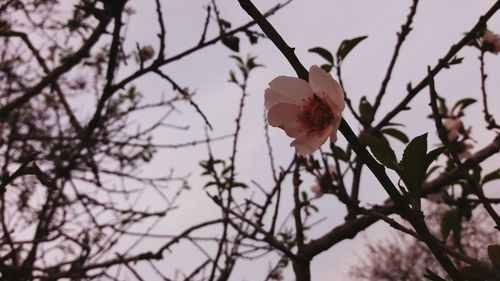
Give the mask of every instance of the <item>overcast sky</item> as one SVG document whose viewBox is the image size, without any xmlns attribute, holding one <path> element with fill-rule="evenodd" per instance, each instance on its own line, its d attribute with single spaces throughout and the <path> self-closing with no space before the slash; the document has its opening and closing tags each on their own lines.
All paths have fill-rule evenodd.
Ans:
<svg viewBox="0 0 500 281">
<path fill-rule="evenodd" d="M 296 49 L 296 54 L 305 66 L 323 63 L 318 56 L 307 52 L 309 48 L 319 46 L 335 51 L 342 40 L 364 35 L 369 35 L 349 56 L 343 64 L 343 76 L 346 89 L 356 106 L 364 94 L 371 102 L 379 88 L 396 41 L 396 35 L 407 16 L 411 1 L 391 0 L 368 1 L 296 0 L 269 19 L 286 41 Z M 427 65 L 433 66 L 461 36 L 473 26 L 478 19 L 495 1 L 459 0 L 421 0 L 414 20 L 413 29 L 403 47 L 385 98 L 380 110 L 383 114 L 406 94 L 406 84 L 411 81 L 417 84 L 426 74 Z M 233 132 L 240 92 L 236 86 L 227 83 L 229 69 L 235 69 L 234 61 L 228 57 L 235 53 L 218 43 L 163 69 L 180 84 L 197 92 L 194 98 L 214 126 L 213 137 Z M 257 46 L 250 46 L 247 39 L 242 36 L 240 55 L 252 54 L 258 57 L 257 61 L 266 66 L 255 70 L 250 79 L 249 94 L 242 121 L 243 130 L 237 158 L 238 175 L 241 180 L 254 180 L 267 187 L 272 183 L 263 133 L 263 93 L 269 82 L 278 75 L 295 76 L 292 68 L 271 42 L 261 40 Z M 199 177 L 198 161 L 208 158 L 206 148 L 201 146 L 186 149 L 163 151 L 158 154 L 151 166 L 143 169 L 144 173 L 157 175 L 172 166 L 179 175 L 190 173 L 191 191 L 183 196 L 180 210 L 166 219 L 159 228 L 159 232 L 178 233 L 193 222 L 218 215 L 219 211 L 201 190 L 207 179 Z M 197 44 L 201 34 L 207 1 L 172 0 L 163 2 L 167 28 L 167 57 Z M 451 102 L 467 96 L 480 99 L 478 50 L 466 46 L 458 55 L 465 58 L 462 63 L 440 73 L 436 79 L 436 86 L 439 93 Z M 341 243 L 315 259 L 312 264 L 314 281 L 346 280 L 342 275 L 362 249 L 366 238 L 372 239 L 383 236 L 389 228 L 380 224 L 353 240 Z M 130 0 L 130 4 L 138 11 L 129 24 L 126 48 L 134 49 L 136 43 L 156 45 L 158 32 L 153 0 Z M 429 113 L 427 89 L 409 105 L 413 109 L 397 116 L 395 120 L 406 125 L 405 131 L 410 138 L 429 131 L 430 143 L 437 143 L 431 120 L 425 117 Z M 190 125 L 189 131 L 163 130 L 155 136 L 155 143 L 175 143 L 204 138 L 203 120 L 187 105 L 170 120 L 179 125 Z M 495 114 L 500 103 L 500 56 L 486 54 L 486 68 L 489 76 L 487 81 L 491 111 Z M 323 233 L 343 220 L 345 209 L 331 198 L 322 198 L 317 202 L 321 209 L 320 217 L 328 217 L 311 235 Z M 477 141 L 476 147 L 480 148 L 494 138 L 483 129 L 481 108 L 478 102 L 469 108 L 464 123 L 474 127 L 473 134 Z M 283 166 L 290 162 L 294 152 L 289 146 L 291 140 L 279 129 L 271 128 L 272 143 L 278 164 Z M 263 280 L 270 258 L 255 264 L 241 263 L 230 280 Z M 221 17 L 237 26 L 250 20 L 235 0 L 218 1 Z M 382 202 L 386 197 L 385 191 L 365 172 L 361 194 L 362 203 Z M 154 100 L 162 93 L 172 94 L 171 87 L 152 76 L 137 83 L 147 99 Z M 182 253 L 176 248 L 176 260 L 164 260 L 166 272 L 172 272 L 175 266 L 191 261 L 194 250 L 190 249 Z M 222 141 L 213 145 L 215 157 L 227 158 L 231 141 Z M 254 3 L 263 12 L 279 2 L 273 0 L 259 0 Z M 500 15 L 495 15 L 489 23 L 489 28 L 500 34 Z M 211 24 L 208 39 L 217 35 L 217 28 Z M 354 129 L 358 128 L 352 116 L 344 116 Z M 488 161 L 490 167 L 500 162 L 497 155 Z M 397 156 L 401 153 L 402 145 L 394 142 Z M 314 182 L 305 180 L 304 186 L 307 191 Z M 339 135 L 339 145 L 345 145 L 345 140 Z M 145 198 L 145 202 L 154 202 L 155 198 Z M 156 113 L 141 118 L 153 118 Z M 129 69 L 122 69 L 124 75 Z"/>
</svg>

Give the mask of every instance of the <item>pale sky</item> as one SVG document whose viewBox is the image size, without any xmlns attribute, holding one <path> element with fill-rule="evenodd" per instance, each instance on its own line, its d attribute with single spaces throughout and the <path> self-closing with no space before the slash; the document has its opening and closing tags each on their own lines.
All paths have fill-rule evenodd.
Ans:
<svg viewBox="0 0 500 281">
<path fill-rule="evenodd" d="M 406 19 L 411 1 L 390 0 L 368 1 L 296 0 L 269 19 L 288 44 L 296 48 L 296 54 L 305 66 L 323 63 L 319 56 L 306 52 L 310 47 L 321 46 L 334 52 L 342 40 L 364 35 L 369 35 L 348 57 L 343 64 L 343 77 L 346 89 L 356 108 L 360 98 L 365 94 L 371 102 L 379 88 L 396 42 L 396 34 Z M 417 84 L 426 74 L 427 65 L 433 66 L 461 36 L 473 26 L 477 20 L 495 1 L 459 0 L 444 0 L 438 1 L 422 0 L 419 5 L 411 33 L 404 45 L 379 113 L 392 108 L 406 93 L 406 84 L 411 81 Z M 162 69 L 181 85 L 197 90 L 194 99 L 207 116 L 214 127 L 213 137 L 233 132 L 240 90 L 227 82 L 229 69 L 235 69 L 234 61 L 228 57 L 234 53 L 219 43 L 167 66 Z M 295 76 L 292 68 L 270 41 L 262 39 L 257 46 L 250 46 L 246 37 L 241 36 L 240 56 L 245 56 L 249 53 L 258 57 L 257 61 L 266 67 L 257 69 L 251 75 L 246 106 L 243 115 L 241 138 L 237 157 L 238 177 L 245 181 L 254 180 L 270 188 L 271 180 L 263 130 L 263 93 L 269 82 L 279 75 Z M 182 196 L 179 210 L 167 217 L 158 228 L 158 232 L 179 233 L 194 222 L 218 215 L 219 211 L 207 197 L 202 188 L 207 179 L 199 176 L 198 162 L 207 158 L 206 147 L 199 146 L 191 148 L 160 151 L 150 166 L 143 168 L 144 174 L 159 175 L 172 166 L 179 175 L 190 174 L 191 191 Z M 191 47 L 199 41 L 205 16 L 204 7 L 209 1 L 163 0 L 167 32 L 167 57 Z M 389 228 L 384 225 L 377 225 L 351 241 L 342 242 L 312 261 L 312 276 L 315 281 L 347 280 L 342 275 L 362 250 L 365 240 L 382 237 Z M 464 97 L 473 97 L 480 100 L 478 50 L 467 46 L 458 55 L 465 58 L 463 63 L 441 72 L 436 79 L 437 91 L 451 103 Z M 129 24 L 126 48 L 134 49 L 137 41 L 142 45 L 157 44 L 157 26 L 153 0 L 130 0 L 130 4 L 138 11 Z M 411 138 L 429 131 L 430 144 L 437 143 L 432 121 L 426 118 L 428 112 L 428 90 L 424 89 L 410 105 L 413 109 L 397 116 L 394 121 L 406 124 L 405 132 Z M 205 137 L 203 121 L 187 104 L 169 121 L 181 125 L 190 125 L 189 131 L 164 130 L 155 135 L 155 143 L 178 143 Z M 317 201 L 320 210 L 319 217 L 328 217 L 309 235 L 314 236 L 323 233 L 343 220 L 345 208 L 333 199 L 326 196 Z M 500 56 L 486 54 L 490 111 L 496 114 L 500 99 Z M 269 262 L 274 262 L 270 257 L 255 263 L 240 262 L 230 280 L 263 280 Z M 466 111 L 465 126 L 471 125 L 479 149 L 494 137 L 483 129 L 481 106 L 478 102 Z M 295 152 L 289 146 L 290 140 L 280 129 L 270 128 L 277 165 L 287 165 Z M 172 94 L 171 86 L 150 75 L 136 83 L 146 98 L 153 101 L 163 93 Z M 361 192 L 362 203 L 381 203 L 387 195 L 365 170 Z M 222 17 L 237 26 L 250 20 L 235 0 L 217 1 Z M 195 250 L 176 247 L 172 260 L 163 260 L 165 272 L 173 272 L 174 268 L 192 261 Z M 227 140 L 213 144 L 215 158 L 228 158 L 231 141 Z M 262 12 L 279 2 L 274 0 L 260 0 L 254 2 Z M 500 15 L 495 15 L 489 23 L 489 28 L 500 34 Z M 358 127 L 346 109 L 344 116 L 354 130 Z M 487 168 L 499 163 L 500 157 L 496 155 L 488 161 Z M 207 38 L 213 38 L 218 32 L 212 23 Z M 403 145 L 393 142 L 396 153 L 400 157 Z M 146 193 L 143 198 L 146 204 L 154 205 L 155 198 L 148 198 Z M 306 191 L 314 183 L 306 179 L 303 184 Z M 339 135 L 338 145 L 345 146 L 345 139 Z M 155 117 L 155 113 L 139 117 L 145 120 Z M 289 267 L 285 280 L 292 280 Z M 128 73 L 129 69 L 122 69 L 123 73 Z"/>
</svg>

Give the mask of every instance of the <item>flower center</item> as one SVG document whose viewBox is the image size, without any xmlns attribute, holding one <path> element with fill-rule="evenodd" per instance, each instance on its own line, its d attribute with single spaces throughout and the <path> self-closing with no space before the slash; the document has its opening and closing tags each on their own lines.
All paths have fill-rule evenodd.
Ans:
<svg viewBox="0 0 500 281">
<path fill-rule="evenodd" d="M 302 123 L 305 128 L 307 129 L 308 133 L 314 131 L 319 131 L 331 124 L 334 116 L 331 109 L 328 105 L 325 100 L 324 100 L 315 94 L 313 96 L 308 98 L 304 99 L 304 103 L 300 107 L 300 112 L 298 116 L 298 122 Z"/>
</svg>

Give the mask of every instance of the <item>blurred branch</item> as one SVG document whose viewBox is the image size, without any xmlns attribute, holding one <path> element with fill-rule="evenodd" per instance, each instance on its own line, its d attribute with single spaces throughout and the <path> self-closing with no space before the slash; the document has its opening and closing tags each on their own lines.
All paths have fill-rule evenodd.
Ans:
<svg viewBox="0 0 500 281">
<path fill-rule="evenodd" d="M 90 50 L 104 33 L 106 32 L 106 28 L 111 19 L 110 17 L 104 17 L 99 23 L 92 33 L 85 41 L 78 51 L 66 57 L 63 61 L 61 65 L 57 67 L 40 80 L 38 83 L 31 87 L 22 95 L 0 108 L 0 120 L 5 120 L 5 119 L 9 113 L 18 108 L 27 102 L 32 98 L 40 94 L 44 88 L 51 84 L 64 74 L 80 63 L 83 58 L 87 56 Z"/>
</svg>

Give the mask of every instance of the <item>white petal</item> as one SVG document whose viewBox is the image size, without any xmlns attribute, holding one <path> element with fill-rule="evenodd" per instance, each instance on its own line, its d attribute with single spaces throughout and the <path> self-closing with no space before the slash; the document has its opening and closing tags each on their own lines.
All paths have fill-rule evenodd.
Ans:
<svg viewBox="0 0 500 281">
<path fill-rule="evenodd" d="M 290 145 L 295 146 L 296 150 L 299 155 L 304 156 L 310 154 L 320 147 L 326 140 L 332 132 L 332 126 L 328 126 L 321 131 L 309 133 L 305 135 L 294 140 Z"/>
<path fill-rule="evenodd" d="M 307 132 L 303 129 L 302 129 L 299 122 L 297 122 L 297 117 L 299 113 L 299 109 L 297 105 L 290 104 L 284 103 L 279 103 L 270 108 L 267 115 L 268 123 L 272 126 L 279 127 L 284 130 L 287 135 L 294 138 L 299 137 L 305 134 Z"/>
<path fill-rule="evenodd" d="M 273 80 L 269 83 L 269 87 L 266 91 L 265 96 L 265 106 L 267 110 L 277 103 L 281 103 L 300 104 L 304 97 L 312 96 L 312 90 L 308 83 L 301 79 L 292 77 L 283 76 L 279 76 Z"/>
<path fill-rule="evenodd" d="M 314 93 L 319 94 L 325 93 L 325 96 L 341 110 L 339 111 L 343 111 L 345 106 L 344 95 L 343 91 L 341 87 L 338 82 L 333 79 L 332 76 L 319 67 L 314 65 L 310 67 L 309 76 L 309 82 Z"/>
</svg>

